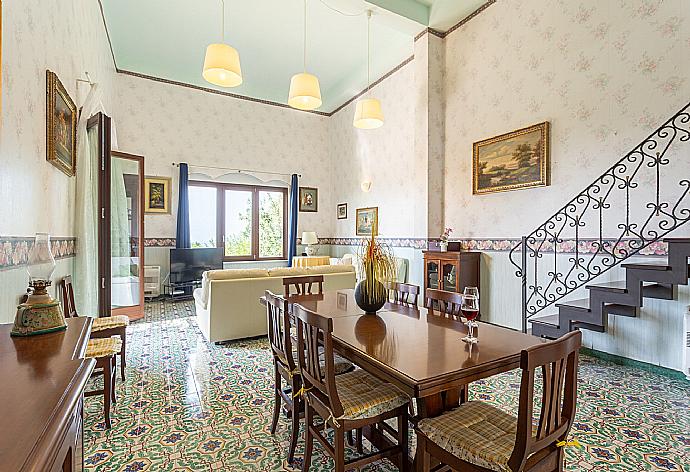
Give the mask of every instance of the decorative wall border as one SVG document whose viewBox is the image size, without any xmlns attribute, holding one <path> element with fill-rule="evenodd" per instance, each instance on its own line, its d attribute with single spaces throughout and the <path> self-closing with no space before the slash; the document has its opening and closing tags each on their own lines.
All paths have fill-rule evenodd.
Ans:
<svg viewBox="0 0 690 472">
<path fill-rule="evenodd" d="M 26 265 L 29 253 L 34 243 L 35 237 L 14 237 L 0 236 L 0 270 L 12 269 Z M 56 259 L 64 259 L 76 256 L 76 238 L 72 237 L 56 237 L 51 239 L 51 246 L 53 254 Z"/>
<path fill-rule="evenodd" d="M 452 242 L 460 242 L 462 250 L 469 251 L 502 252 L 508 252 L 522 241 L 517 238 L 469 238 L 465 239 L 453 239 Z M 384 238 L 378 239 L 392 248 L 409 248 L 417 250 L 423 250 L 427 248 L 430 241 L 438 241 L 437 238 Z M 358 237 L 328 237 L 319 239 L 320 244 L 339 246 L 359 246 L 364 238 Z M 662 241 L 654 242 L 637 254 L 647 256 L 667 256 L 667 244 Z M 165 248 L 175 247 L 176 238 L 145 238 L 145 247 L 158 247 Z M 597 252 L 598 239 L 580 239 L 578 254 L 593 254 Z M 569 239 L 558 243 L 558 252 L 565 254 L 575 254 L 575 240 Z M 545 244 L 541 252 L 553 252 L 553 244 Z M 620 248 L 627 248 L 627 239 L 618 244 Z M 615 239 L 607 239 L 606 243 L 613 247 L 616 241 Z M 302 243 L 298 238 L 298 244 Z"/>
</svg>

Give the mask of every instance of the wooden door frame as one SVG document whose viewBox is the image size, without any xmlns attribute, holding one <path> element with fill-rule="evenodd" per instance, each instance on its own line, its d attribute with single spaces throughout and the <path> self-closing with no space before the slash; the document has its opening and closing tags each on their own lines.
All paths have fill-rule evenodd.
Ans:
<svg viewBox="0 0 690 472">
<path fill-rule="evenodd" d="M 139 202 L 139 229 L 138 233 L 139 241 L 139 283 L 140 287 L 139 304 L 131 307 L 125 307 L 111 308 L 112 315 L 126 315 L 131 319 L 139 319 L 144 317 L 144 255 L 145 251 L 144 238 L 144 203 L 145 205 L 144 184 L 145 177 L 144 168 L 144 157 L 119 151 L 111 151 L 111 159 L 114 157 L 136 161 L 139 167 L 139 175 L 140 179 L 139 186 L 139 191 L 140 195 Z"/>
<path fill-rule="evenodd" d="M 99 161 L 98 168 L 98 203 L 97 207 L 98 267 L 98 317 L 106 317 L 111 315 L 111 271 L 110 248 L 111 243 L 110 230 L 110 193 L 104 190 L 110 188 L 110 163 L 111 141 L 111 118 L 100 112 L 89 118 L 87 122 L 87 130 L 95 126 L 98 131 L 98 157 Z"/>
</svg>

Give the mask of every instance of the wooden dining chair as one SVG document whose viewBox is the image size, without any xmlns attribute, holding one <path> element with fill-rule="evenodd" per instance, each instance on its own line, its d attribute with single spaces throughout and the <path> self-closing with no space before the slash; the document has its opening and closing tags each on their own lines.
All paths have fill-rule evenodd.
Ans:
<svg viewBox="0 0 690 472">
<path fill-rule="evenodd" d="M 427 288 L 425 294 L 425 306 L 432 315 L 437 309 L 440 313 L 452 318 L 457 319 L 461 317 L 462 295 L 459 293 Z"/>
<path fill-rule="evenodd" d="M 397 282 L 392 282 L 388 284 L 388 299 L 394 303 L 407 305 L 418 306 L 418 297 L 420 293 L 420 287 L 416 285 L 408 284 Z M 390 299 L 392 294 L 392 300 Z"/>
<path fill-rule="evenodd" d="M 294 460 L 294 455 L 299 433 L 300 414 L 304 411 L 303 402 L 301 396 L 295 396 L 296 392 L 300 391 L 302 383 L 297 363 L 296 347 L 293 343 L 291 332 L 292 323 L 288 310 L 288 303 L 285 298 L 274 294 L 270 291 L 266 291 L 265 295 L 267 311 L 268 335 L 274 361 L 274 408 L 271 426 L 271 434 L 275 434 L 281 408 L 281 401 L 285 406 L 291 419 L 291 436 L 288 457 L 290 465 Z M 353 364 L 339 356 L 335 356 L 334 367 L 337 374 L 354 369 Z M 283 390 L 282 381 L 285 380 L 287 388 Z M 323 354 L 320 358 L 323 363 Z"/>
<path fill-rule="evenodd" d="M 284 295 L 286 298 L 294 295 L 302 295 L 323 294 L 324 275 L 316 275 L 314 276 L 304 276 L 286 277 L 282 279 L 282 281 L 284 288 Z M 317 285 L 317 291 L 314 291 L 314 285 Z M 294 287 L 294 293 L 292 290 Z"/>
<path fill-rule="evenodd" d="M 333 359 L 332 318 L 326 318 L 295 303 L 293 312 L 297 319 L 298 360 L 303 383 L 303 392 L 305 404 L 305 449 L 303 470 L 310 470 L 314 437 L 324 446 L 324 450 L 335 462 L 334 471 L 341 472 L 347 469 L 359 468 L 366 464 L 386 458 L 397 456 L 404 472 L 408 469 L 408 404 L 410 399 L 391 384 L 385 382 L 360 369 L 336 376 Z M 384 430 L 397 439 L 397 444 L 345 461 L 345 432 L 353 430 L 360 430 L 366 426 L 377 427 L 382 435 Z M 328 427 L 334 428 L 334 444 L 321 434 Z M 384 420 L 397 418 L 397 431 Z M 323 418 L 323 425 L 314 425 L 315 414 Z M 325 363 L 319 362 L 320 344 L 325 354 Z"/>
<path fill-rule="evenodd" d="M 125 315 L 116 315 L 114 316 L 98 317 L 93 319 L 91 334 L 90 338 L 109 338 L 113 336 L 118 336 L 121 341 L 120 359 L 121 379 L 125 381 L 126 357 L 126 330 L 129 323 L 129 318 Z M 71 275 L 66 275 L 59 284 L 61 293 L 63 313 L 67 317 L 73 317 L 78 316 L 74 296 L 74 292 Z"/>
<path fill-rule="evenodd" d="M 111 429 L 111 405 L 117 402 L 115 388 L 117 375 L 116 362 L 116 355 L 121 352 L 122 346 L 122 342 L 119 338 L 113 337 L 101 338 L 90 339 L 87 344 L 85 355 L 86 358 L 92 358 L 96 360 L 96 364 L 92 377 L 103 376 L 103 387 L 98 389 L 85 392 L 85 396 L 103 395 L 104 405 L 104 421 L 106 429 Z"/>
<path fill-rule="evenodd" d="M 417 426 L 417 471 L 429 471 L 431 457 L 455 470 L 484 472 L 489 471 L 523 471 L 562 472 L 564 459 L 563 447 L 567 445 L 567 436 L 573 422 L 576 408 L 578 358 L 582 335 L 580 331 L 574 331 L 554 341 L 532 347 L 521 352 L 521 368 L 522 372 L 518 416 L 513 416 L 487 403 L 479 401 L 471 401 L 437 417 L 420 420 Z M 541 411 L 533 425 L 533 405 L 535 393 L 535 372 L 537 368 L 541 370 L 542 393 L 541 398 Z"/>
</svg>

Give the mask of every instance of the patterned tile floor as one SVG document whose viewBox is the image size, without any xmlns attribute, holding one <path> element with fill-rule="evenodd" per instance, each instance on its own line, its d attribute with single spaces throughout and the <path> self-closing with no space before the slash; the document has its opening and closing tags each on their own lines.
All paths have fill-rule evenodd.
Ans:
<svg viewBox="0 0 690 472">
<path fill-rule="evenodd" d="M 105 431 L 102 421 L 102 401 L 95 396 L 85 400 L 85 463 L 89 471 L 257 471 L 296 470 L 286 463 L 289 428 L 287 420 L 282 419 L 275 437 L 269 433 L 272 405 L 272 386 L 271 357 L 266 339 L 235 342 L 222 346 L 206 343 L 195 323 L 193 303 L 189 302 L 167 303 L 147 303 L 145 319 L 131 325 L 128 337 L 128 364 L 127 381 L 117 385 L 119 401 L 113 410 L 113 429 Z M 636 471 L 647 470 L 690 471 L 690 383 L 636 368 L 621 366 L 583 356 L 581 363 L 578 412 L 571 436 L 578 439 L 583 449 L 568 447 L 566 471 Z M 519 373 L 511 372 L 473 385 L 470 395 L 509 410 L 515 409 Z M 316 445 L 312 470 L 331 471 L 333 466 Z M 368 466 L 367 471 L 395 470 L 385 461 Z"/>
</svg>

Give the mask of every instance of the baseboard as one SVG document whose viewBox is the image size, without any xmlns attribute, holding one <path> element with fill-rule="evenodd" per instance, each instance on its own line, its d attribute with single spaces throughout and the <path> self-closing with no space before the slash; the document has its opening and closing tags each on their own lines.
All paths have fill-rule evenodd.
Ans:
<svg viewBox="0 0 690 472">
<path fill-rule="evenodd" d="M 581 354 L 607 361 L 619 365 L 634 367 L 668 377 L 669 378 L 683 380 L 690 383 L 690 379 L 686 378 L 683 372 L 660 366 L 655 365 L 600 351 L 583 347 L 579 350 Z"/>
</svg>

